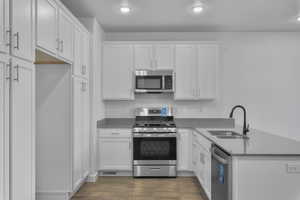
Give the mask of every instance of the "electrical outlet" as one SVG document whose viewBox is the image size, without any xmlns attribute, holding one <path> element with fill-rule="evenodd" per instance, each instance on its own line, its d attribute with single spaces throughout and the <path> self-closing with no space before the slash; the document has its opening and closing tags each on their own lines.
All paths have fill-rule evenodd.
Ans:
<svg viewBox="0 0 300 200">
<path fill-rule="evenodd" d="M 300 173 L 300 164 L 287 164 L 287 172 L 290 173 Z"/>
</svg>

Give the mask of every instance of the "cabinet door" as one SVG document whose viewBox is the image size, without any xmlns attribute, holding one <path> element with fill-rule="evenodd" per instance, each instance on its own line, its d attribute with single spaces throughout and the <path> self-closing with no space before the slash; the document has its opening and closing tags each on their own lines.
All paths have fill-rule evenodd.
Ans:
<svg viewBox="0 0 300 200">
<path fill-rule="evenodd" d="M 77 187 L 80 183 L 83 176 L 83 172 L 82 174 L 83 168 L 82 163 L 83 157 L 82 159 L 83 151 L 83 143 L 82 139 L 83 135 L 83 121 L 82 123 L 83 115 L 83 96 L 82 83 L 81 79 L 77 78 L 74 78 L 73 86 L 74 90 L 73 95 L 74 93 L 73 100 L 73 118 L 74 116 L 73 122 L 74 126 L 73 133 L 73 189 L 76 189 Z"/>
<path fill-rule="evenodd" d="M 186 130 L 179 130 L 178 137 L 178 170 L 187 171 L 191 170 L 190 169 L 190 131 Z"/>
<path fill-rule="evenodd" d="M 31 61 L 35 60 L 34 59 L 34 49 L 35 51 L 34 40 L 35 36 L 34 31 L 34 19 L 33 15 L 34 11 L 34 0 L 11 0 L 12 4 L 12 15 L 11 13 L 12 19 L 12 54 L 17 57 Z"/>
<path fill-rule="evenodd" d="M 173 69 L 174 67 L 174 46 L 172 45 L 155 45 L 154 49 L 155 55 L 154 63 L 156 69 Z"/>
<path fill-rule="evenodd" d="M 103 73 L 102 77 L 103 81 L 103 99 L 108 100 L 130 100 L 134 99 L 133 78 L 133 47 L 130 45 L 124 45 L 105 45 L 103 55 Z"/>
<path fill-rule="evenodd" d="M 73 74 L 80 76 L 82 73 L 82 69 L 83 53 L 84 53 L 82 48 L 83 46 L 83 39 L 81 30 L 76 27 L 75 26 L 74 37 L 74 59 L 73 70 Z"/>
<path fill-rule="evenodd" d="M 9 53 L 9 42 L 10 44 L 9 37 L 9 1 L 7 0 L 0 0 L 0 37 L 0 53 Z"/>
<path fill-rule="evenodd" d="M 131 152 L 131 140 L 126 138 L 125 139 L 119 138 L 99 138 L 98 149 L 99 147 L 98 155 L 99 153 L 99 170 L 130 170 L 132 169 Z"/>
<path fill-rule="evenodd" d="M 204 163 L 205 167 L 204 171 L 205 177 L 205 185 L 204 189 L 208 197 L 210 198 L 211 192 L 211 153 L 207 151 L 204 151 L 204 157 L 205 165 Z"/>
<path fill-rule="evenodd" d="M 205 44 L 203 45 L 198 45 L 198 88 L 197 97 L 200 99 L 212 99 L 216 98 L 217 82 L 217 77 L 218 53 L 218 47 L 217 45 L 209 44 Z"/>
<path fill-rule="evenodd" d="M 87 79 L 89 79 L 89 64 L 90 48 L 90 37 L 88 33 L 83 33 L 83 42 L 82 46 L 83 50 L 82 55 L 82 60 L 83 58 L 81 69 L 81 75 Z"/>
<path fill-rule="evenodd" d="M 82 159 L 83 165 L 82 163 L 83 169 L 83 174 L 84 178 L 88 175 L 89 171 L 89 163 L 90 149 L 89 151 L 90 143 L 90 137 L 89 130 L 90 132 L 89 125 L 90 122 L 89 117 L 89 89 L 88 82 L 84 81 L 86 82 L 82 82 L 83 85 L 82 86 L 83 94 L 82 92 L 83 98 L 83 113 L 82 117 L 83 127 L 83 136 L 82 140 L 83 144 L 82 146 L 83 148 L 83 161 Z"/>
<path fill-rule="evenodd" d="M 175 60 L 176 78 L 175 99 L 178 100 L 195 100 L 196 98 L 196 90 L 195 92 L 196 84 L 196 67 L 197 59 L 196 46 L 192 45 L 176 45 L 175 52 Z"/>
<path fill-rule="evenodd" d="M 13 73 L 11 103 L 11 137 L 10 135 L 11 165 L 10 167 L 11 171 L 11 200 L 35 200 L 35 144 L 34 111 L 35 103 L 34 84 L 35 77 L 32 63 L 28 63 L 13 58 L 12 64 L 13 68 Z"/>
<path fill-rule="evenodd" d="M 135 69 L 144 70 L 150 70 L 154 68 L 153 57 L 153 45 L 148 45 L 144 44 L 146 45 L 135 45 L 134 48 L 134 61 Z"/>
<path fill-rule="evenodd" d="M 205 151 L 201 145 L 199 145 L 198 148 L 199 148 L 198 155 L 198 160 L 199 158 L 198 165 L 198 177 L 199 181 L 201 184 L 204 189 L 206 186 L 206 176 L 205 171 L 206 173 L 205 168 L 206 162 L 205 157 L 206 159 L 205 154 L 206 156 Z"/>
<path fill-rule="evenodd" d="M 41 48 L 45 50 L 50 52 L 52 54 L 56 55 L 57 52 L 59 47 L 58 34 L 58 30 L 57 32 L 58 26 L 58 8 L 56 4 L 53 0 L 38 0 L 37 3 L 37 45 Z"/>
<path fill-rule="evenodd" d="M 192 169 L 195 174 L 197 174 L 198 156 L 198 147 L 196 142 L 192 142 L 192 160 L 191 165 L 192 163 Z"/>
<path fill-rule="evenodd" d="M 8 58 L 7 58 L 2 55 L 0 55 L 0 156 L 0 170 L 1 168 L 0 175 L 0 199 L 4 200 L 8 200 L 9 198 L 9 142 L 9 78 L 9 73 Z"/>
<path fill-rule="evenodd" d="M 61 10 L 59 12 L 59 41 L 60 45 L 59 50 L 59 56 L 70 61 L 74 60 L 73 59 L 73 43 L 74 29 L 73 24 L 70 18 Z"/>
</svg>

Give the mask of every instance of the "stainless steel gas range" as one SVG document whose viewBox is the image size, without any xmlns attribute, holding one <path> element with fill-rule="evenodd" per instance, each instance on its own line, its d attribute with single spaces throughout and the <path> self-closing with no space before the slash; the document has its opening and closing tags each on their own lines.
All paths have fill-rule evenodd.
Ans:
<svg viewBox="0 0 300 200">
<path fill-rule="evenodd" d="M 177 131 L 176 126 L 174 122 L 173 109 L 170 107 L 160 107 L 158 108 L 140 108 L 136 109 L 136 121 L 133 130 L 133 177 L 177 177 Z"/>
</svg>

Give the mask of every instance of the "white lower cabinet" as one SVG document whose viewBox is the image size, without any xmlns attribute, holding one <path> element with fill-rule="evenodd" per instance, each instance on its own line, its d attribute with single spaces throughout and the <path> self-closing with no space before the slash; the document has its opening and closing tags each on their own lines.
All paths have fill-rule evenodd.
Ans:
<svg viewBox="0 0 300 200">
<path fill-rule="evenodd" d="M 200 133 L 193 132 L 192 147 L 192 162 L 193 170 L 196 176 L 207 195 L 210 199 L 211 193 L 211 154 L 210 150 L 211 142 L 199 134 Z"/>
<path fill-rule="evenodd" d="M 177 147 L 178 145 L 177 152 L 177 169 L 180 171 L 191 171 L 191 158 L 190 154 L 191 150 L 190 146 L 191 140 L 190 141 L 191 135 L 191 130 L 179 129 L 178 133 L 177 142 Z"/>
<path fill-rule="evenodd" d="M 99 155 L 98 162 L 98 170 L 103 171 L 107 170 L 124 171 L 132 171 L 132 148 L 131 129 L 117 129 L 119 130 L 111 129 L 101 129 L 98 138 L 98 157 Z"/>
</svg>

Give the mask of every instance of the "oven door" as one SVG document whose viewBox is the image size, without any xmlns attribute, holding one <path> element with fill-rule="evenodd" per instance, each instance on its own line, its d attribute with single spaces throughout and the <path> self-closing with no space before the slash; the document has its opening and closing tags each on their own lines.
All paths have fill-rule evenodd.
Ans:
<svg viewBox="0 0 300 200">
<path fill-rule="evenodd" d="M 144 75 L 146 76 L 140 75 L 136 75 L 136 83 L 135 92 L 139 93 L 152 92 L 162 92 L 163 88 L 163 76 L 159 75 Z"/>
<path fill-rule="evenodd" d="M 134 165 L 176 165 L 177 155 L 176 148 L 177 150 L 177 144 L 176 137 L 134 137 L 133 140 L 133 155 Z"/>
</svg>

